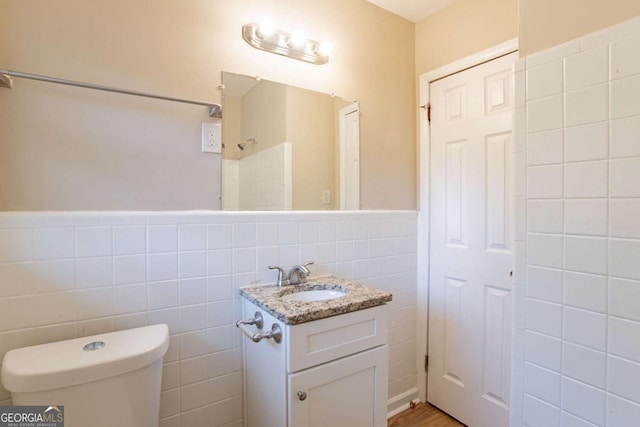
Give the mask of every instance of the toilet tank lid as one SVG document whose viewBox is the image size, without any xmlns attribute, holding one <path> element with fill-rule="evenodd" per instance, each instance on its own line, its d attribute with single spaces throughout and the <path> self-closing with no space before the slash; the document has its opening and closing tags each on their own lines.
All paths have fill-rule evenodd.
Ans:
<svg viewBox="0 0 640 427">
<path fill-rule="evenodd" d="M 163 357 L 169 347 L 169 331 L 167 325 L 160 324 L 144 327 L 22 348 L 11 350 L 4 357 L 1 374 L 3 387 L 12 392 L 30 392 L 43 391 L 86 383 L 126 373 L 149 365 Z M 94 350 L 84 350 L 85 346 L 95 342 L 103 342 L 105 346 L 93 345 Z"/>
</svg>

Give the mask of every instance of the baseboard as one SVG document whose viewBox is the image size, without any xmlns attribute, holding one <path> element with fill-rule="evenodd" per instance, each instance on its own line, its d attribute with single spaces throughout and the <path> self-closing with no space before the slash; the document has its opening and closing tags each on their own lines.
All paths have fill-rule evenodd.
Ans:
<svg viewBox="0 0 640 427">
<path fill-rule="evenodd" d="M 389 418 L 409 408 L 411 402 L 419 402 L 418 395 L 418 389 L 415 387 L 405 392 L 395 396 L 388 400 L 387 404 L 388 410 L 388 418 Z"/>
</svg>

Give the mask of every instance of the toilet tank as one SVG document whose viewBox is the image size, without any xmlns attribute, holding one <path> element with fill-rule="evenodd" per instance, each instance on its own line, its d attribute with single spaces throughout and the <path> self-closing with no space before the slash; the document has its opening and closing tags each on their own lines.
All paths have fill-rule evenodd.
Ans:
<svg viewBox="0 0 640 427">
<path fill-rule="evenodd" d="M 161 324 L 11 350 L 6 354 L 2 364 L 2 385 L 11 392 L 14 405 L 35 405 L 64 406 L 65 427 L 158 427 L 160 394 L 162 373 L 162 359 L 168 348 L 169 336 L 167 325 Z"/>
</svg>

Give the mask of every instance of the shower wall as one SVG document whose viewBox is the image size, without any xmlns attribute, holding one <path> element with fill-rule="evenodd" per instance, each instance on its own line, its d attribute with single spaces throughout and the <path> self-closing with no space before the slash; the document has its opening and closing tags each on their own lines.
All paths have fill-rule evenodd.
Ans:
<svg viewBox="0 0 640 427">
<path fill-rule="evenodd" d="M 511 426 L 548 427 L 571 426 L 636 426 L 640 416 L 640 209 L 640 18 L 627 22 L 519 60 L 516 76 L 516 155 L 517 235 L 515 281 L 515 322 Z"/>
<path fill-rule="evenodd" d="M 223 159 L 223 210 L 273 211 L 292 210 L 292 147 L 290 143 L 282 143 L 271 148 L 256 153 L 238 160 Z"/>
<path fill-rule="evenodd" d="M 222 210 L 231 210 L 235 211 L 239 210 L 239 160 L 227 159 L 222 158 Z"/>
</svg>

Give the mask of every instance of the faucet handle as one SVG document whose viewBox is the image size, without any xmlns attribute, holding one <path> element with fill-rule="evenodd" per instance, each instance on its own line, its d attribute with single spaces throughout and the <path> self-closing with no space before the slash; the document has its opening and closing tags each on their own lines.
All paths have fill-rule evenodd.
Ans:
<svg viewBox="0 0 640 427">
<path fill-rule="evenodd" d="M 284 286 L 289 285 L 290 282 L 285 271 L 281 267 L 270 265 L 272 266 L 268 266 L 268 268 L 273 270 L 277 269 L 278 271 L 277 286 Z"/>
<path fill-rule="evenodd" d="M 298 270 L 299 282 L 302 283 L 306 283 L 307 279 L 311 274 L 311 272 L 306 267 L 315 263 L 314 261 L 310 261 L 300 265 Z"/>
</svg>

